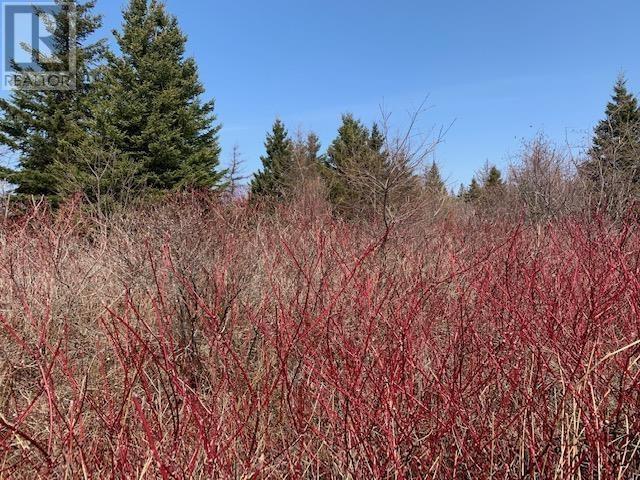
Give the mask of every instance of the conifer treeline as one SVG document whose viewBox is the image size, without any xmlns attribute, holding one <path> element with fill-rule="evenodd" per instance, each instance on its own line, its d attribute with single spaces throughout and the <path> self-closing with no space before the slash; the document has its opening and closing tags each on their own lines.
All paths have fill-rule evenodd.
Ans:
<svg viewBox="0 0 640 480">
<path fill-rule="evenodd" d="M 15 194 L 45 196 L 55 203 L 66 196 L 82 192 L 88 200 L 115 204 L 145 194 L 196 188 L 225 189 L 225 172 L 220 167 L 219 125 L 215 115 L 213 101 L 206 101 L 195 60 L 185 56 L 186 37 L 160 0 L 128 0 L 120 30 L 113 32 L 119 53 L 110 51 L 105 40 L 92 42 L 93 35 L 101 25 L 101 16 L 94 13 L 95 1 L 74 2 L 77 14 L 77 89 L 66 91 L 42 91 L 14 90 L 9 100 L 0 100 L 0 143 L 17 155 L 19 168 L 14 171 L 0 166 L 0 178 L 17 186 Z M 458 196 L 450 195 L 434 161 L 422 173 L 406 147 L 394 145 L 377 123 L 369 128 L 351 114 L 345 114 L 336 136 L 324 154 L 316 134 L 292 138 L 281 120 L 276 120 L 266 139 L 262 167 L 251 181 L 250 198 L 263 203 L 286 200 L 308 182 L 324 185 L 324 193 L 338 212 L 362 214 L 381 212 L 384 218 L 415 197 L 456 200 L 486 209 L 505 202 L 507 194 L 518 196 L 537 214 L 557 210 L 559 183 L 568 181 L 554 154 L 539 141 L 531 153 L 523 156 L 525 164 L 511 170 L 507 179 L 495 166 L 488 165 L 466 186 L 461 186 Z M 640 110 L 636 97 L 628 91 L 624 77 L 618 79 L 603 119 L 596 128 L 592 146 L 570 180 L 585 185 L 580 194 L 589 197 L 589 205 L 615 213 L 627 210 L 640 199 Z M 69 0 L 56 0 L 60 8 L 54 35 L 55 54 L 63 58 L 67 53 Z M 43 62 L 38 66 L 46 71 L 50 66 Z"/>
<path fill-rule="evenodd" d="M 203 101 L 204 88 L 199 80 L 195 60 L 185 57 L 186 38 L 180 30 L 176 18 L 167 12 L 163 3 L 155 0 L 130 0 L 123 14 L 123 25 L 114 34 L 120 53 L 116 54 L 108 49 L 104 40 L 90 44 L 90 38 L 101 25 L 101 16 L 94 14 L 95 1 L 76 2 L 77 56 L 76 89 L 68 91 L 41 91 L 15 90 L 9 100 L 0 100 L 0 142 L 17 154 L 20 168 L 13 173 L 4 168 L 3 177 L 17 186 L 16 194 L 43 195 L 54 201 L 81 190 L 91 200 L 109 198 L 115 201 L 144 192 L 158 192 L 182 188 L 213 187 L 220 186 L 223 172 L 218 169 L 220 149 L 213 101 Z M 53 35 L 56 55 L 63 56 L 68 53 L 69 1 L 56 0 L 59 10 Z M 49 64 L 40 63 L 39 67 L 46 70 Z"/>
<path fill-rule="evenodd" d="M 615 84 L 613 97 L 607 106 L 604 119 L 600 121 L 595 129 L 592 146 L 582 159 L 569 164 L 541 135 L 530 143 L 517 164 L 510 167 L 508 179 L 495 165 L 486 164 L 482 170 L 474 176 L 468 186 L 461 185 L 457 195 L 450 195 L 435 162 L 431 163 L 422 175 L 415 171 L 415 165 L 406 165 L 402 173 L 409 181 L 404 182 L 404 194 L 458 200 L 483 210 L 493 211 L 496 207 L 509 208 L 509 202 L 516 202 L 527 210 L 532 217 L 553 216 L 572 208 L 607 213 L 619 217 L 640 206 L 640 109 L 637 98 L 627 89 L 625 77 L 620 76 Z M 390 158 L 399 152 L 388 152 L 388 140 L 375 123 L 370 130 L 352 115 L 344 115 L 337 136 L 324 155 L 318 155 L 317 144 L 310 161 L 314 171 L 324 179 L 327 186 L 328 196 L 339 211 L 356 210 L 361 213 L 368 211 L 372 204 L 379 204 L 386 193 L 384 186 L 398 169 L 398 162 L 394 164 Z M 267 155 L 261 158 L 263 169 L 257 173 L 251 187 L 252 198 L 282 199 L 292 187 L 287 173 L 297 169 L 291 141 L 283 123 L 278 119 L 267 137 L 266 147 Z"/>
</svg>

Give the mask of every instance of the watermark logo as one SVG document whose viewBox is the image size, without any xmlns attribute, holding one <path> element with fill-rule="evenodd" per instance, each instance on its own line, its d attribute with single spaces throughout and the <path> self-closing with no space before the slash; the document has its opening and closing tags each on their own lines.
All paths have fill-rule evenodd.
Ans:
<svg viewBox="0 0 640 480">
<path fill-rule="evenodd" d="M 33 1 L 29 2 L 2 2 L 2 88 L 6 90 L 75 90 L 77 81 L 76 22 L 76 10 L 74 1 L 64 4 L 50 1 Z"/>
</svg>

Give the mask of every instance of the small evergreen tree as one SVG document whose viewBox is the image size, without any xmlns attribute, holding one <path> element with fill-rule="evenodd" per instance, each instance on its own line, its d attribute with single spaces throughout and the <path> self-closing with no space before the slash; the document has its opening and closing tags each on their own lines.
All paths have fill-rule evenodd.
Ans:
<svg viewBox="0 0 640 480">
<path fill-rule="evenodd" d="M 446 194 L 446 187 L 441 177 L 440 171 L 438 166 L 434 161 L 429 169 L 427 170 L 424 181 L 424 185 L 426 192 L 430 195 L 436 196 L 440 196 Z"/>
<path fill-rule="evenodd" d="M 305 136 L 299 132 L 296 139 L 292 142 L 293 148 L 292 147 L 293 167 L 296 171 L 292 173 L 295 178 L 290 181 L 300 183 L 310 179 L 318 175 L 325 161 L 325 156 L 320 153 L 321 145 L 319 138 L 315 133 L 311 132 Z"/>
<path fill-rule="evenodd" d="M 488 172 L 483 180 L 483 187 L 486 192 L 492 191 L 494 192 L 504 187 L 504 182 L 500 170 L 495 166 L 491 166 L 488 171 Z"/>
<path fill-rule="evenodd" d="M 280 119 L 276 119 L 272 127 L 272 131 L 267 136 L 265 143 L 266 155 L 260 158 L 263 167 L 262 170 L 256 173 L 251 183 L 251 193 L 254 198 L 283 198 L 288 190 L 287 177 L 291 168 L 292 156 L 292 143 L 284 124 Z"/>
<path fill-rule="evenodd" d="M 375 123 L 371 132 L 358 120 L 350 114 L 342 116 L 342 123 L 338 131 L 338 135 L 329 148 L 325 162 L 331 201 L 341 210 L 357 210 L 361 212 L 369 208 L 376 202 L 380 192 L 380 181 L 384 175 L 385 163 L 385 155 L 383 151 L 384 137 Z"/>
<path fill-rule="evenodd" d="M 374 123 L 372 127 L 370 136 L 369 141 L 369 145 L 372 151 L 381 154 L 384 146 L 385 141 L 385 137 L 379 127 L 377 123 Z"/>
<path fill-rule="evenodd" d="M 224 178 L 227 188 L 226 192 L 230 198 L 235 198 L 237 193 L 241 188 L 241 182 L 247 178 L 242 172 L 243 161 L 239 145 L 235 144 L 233 147 L 229 164 Z"/>
<path fill-rule="evenodd" d="M 139 182 L 159 191 L 184 188 L 218 187 L 225 172 L 218 171 L 220 149 L 213 101 L 203 102 L 201 98 L 204 92 L 194 58 L 185 58 L 186 38 L 180 30 L 176 18 L 168 14 L 163 3 L 156 0 L 131 0 L 125 10 L 122 32 L 114 32 L 122 57 L 110 55 L 95 110 L 96 129 L 122 157 L 128 168 L 134 170 Z"/>
<path fill-rule="evenodd" d="M 67 65 L 71 50 L 70 39 L 71 17 L 69 13 L 71 8 L 75 8 L 75 38 L 76 72 L 70 83 L 72 88 L 64 90 L 27 90 L 19 88 L 13 91 L 9 100 L 0 99 L 0 142 L 18 155 L 19 171 L 13 172 L 5 171 L 4 176 L 18 187 L 15 193 L 29 195 L 44 195 L 55 201 L 65 189 L 65 170 L 72 164 L 82 162 L 85 154 L 82 148 L 87 142 L 90 119 L 90 94 L 93 86 L 85 80 L 92 77 L 96 65 L 102 60 L 105 49 L 104 41 L 90 43 L 89 39 L 101 25 L 101 17 L 92 13 L 96 1 L 82 3 L 66 0 L 56 0 L 58 10 L 53 25 L 49 25 L 53 37 L 52 54 Z M 43 72 L 58 71 L 60 67 L 32 51 L 39 70 Z M 33 12 L 38 13 L 36 6 Z"/>
<path fill-rule="evenodd" d="M 307 161 L 317 167 L 324 162 L 325 158 L 324 156 L 320 154 L 321 149 L 321 145 L 319 137 L 314 133 L 312 132 L 307 135 L 305 146 Z"/>
<path fill-rule="evenodd" d="M 477 202 L 480 198 L 482 194 L 482 188 L 474 176 L 471 181 L 469 186 L 464 193 L 464 200 L 468 203 L 472 203 Z"/>
<path fill-rule="evenodd" d="M 344 174 L 356 164 L 365 164 L 369 162 L 372 150 L 371 145 L 376 143 L 378 139 L 372 139 L 367 128 L 358 120 L 355 119 L 352 114 L 347 114 L 342 116 L 342 124 L 339 128 L 337 137 L 329 147 L 327 161 L 327 165 L 330 169 L 339 174 Z"/>
<path fill-rule="evenodd" d="M 324 163 L 324 156 L 320 153 L 321 147 L 320 141 L 318 137 L 315 133 L 311 132 L 306 135 L 299 131 L 291 143 L 291 158 L 289 166 L 286 170 L 283 183 L 288 194 L 298 195 L 303 197 L 307 194 L 312 193 L 324 195 L 323 184 L 321 173 Z"/>
</svg>

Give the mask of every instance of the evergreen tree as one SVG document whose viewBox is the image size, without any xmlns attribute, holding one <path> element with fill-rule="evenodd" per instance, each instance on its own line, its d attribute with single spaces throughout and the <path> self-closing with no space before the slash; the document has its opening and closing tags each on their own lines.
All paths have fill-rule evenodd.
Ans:
<svg viewBox="0 0 640 480">
<path fill-rule="evenodd" d="M 350 216 L 378 216 L 386 223 L 404 206 L 411 202 L 420 191 L 420 180 L 414 173 L 411 153 L 401 147 L 387 146 L 387 140 L 384 134 L 375 123 L 371 131 L 349 113 L 342 117 L 342 123 L 338 131 L 338 135 L 329 148 L 325 162 L 325 175 L 328 180 L 330 198 L 339 211 Z"/>
<path fill-rule="evenodd" d="M 488 191 L 494 191 L 504 186 L 504 182 L 500 170 L 496 166 L 492 166 L 488 171 L 484 179 L 483 184 L 483 188 Z"/>
<path fill-rule="evenodd" d="M 325 160 L 324 156 L 320 154 L 321 146 L 320 139 L 315 133 L 311 132 L 307 136 L 305 147 L 307 157 L 307 161 L 311 164 L 317 167 Z"/>
<path fill-rule="evenodd" d="M 370 160 L 372 150 L 371 145 L 375 143 L 377 139 L 372 139 L 367 128 L 350 114 L 347 114 L 342 116 L 342 124 L 339 128 L 337 137 L 328 149 L 327 166 L 333 171 L 342 175 L 346 174 L 348 170 L 352 168 L 356 165 L 366 165 Z"/>
<path fill-rule="evenodd" d="M 481 197 L 482 193 L 482 188 L 474 176 L 471 181 L 469 186 L 464 193 L 464 200 L 468 203 L 473 203 L 478 201 Z"/>
<path fill-rule="evenodd" d="M 292 150 L 293 146 L 285 126 L 281 120 L 277 119 L 272 126 L 272 131 L 268 134 L 265 142 L 266 154 L 260 158 L 263 166 L 262 170 L 255 174 L 251 184 L 251 193 L 254 198 L 282 198 L 288 189 L 287 180 L 292 160 Z"/>
<path fill-rule="evenodd" d="M 119 152 L 128 168 L 134 170 L 139 182 L 157 190 L 219 186 L 225 172 L 218 171 L 220 148 L 218 142 L 219 126 L 215 124 L 214 101 L 203 102 L 201 98 L 204 92 L 194 58 L 185 58 L 186 38 L 181 31 L 175 17 L 168 14 L 163 3 L 156 0 L 131 0 L 125 10 L 122 32 L 113 32 L 123 56 L 110 55 L 95 110 L 96 129 L 112 148 Z"/>
<path fill-rule="evenodd" d="M 619 177 L 629 175 L 632 182 L 636 184 L 640 183 L 640 111 L 637 98 L 627 89 L 625 77 L 620 76 L 615 84 L 612 99 L 607 105 L 604 119 L 600 121 L 595 129 L 592 147 L 590 151 L 590 159 L 583 167 L 582 171 L 595 182 L 600 183 L 602 174 L 606 177 L 613 176 Z"/>
<path fill-rule="evenodd" d="M 65 171 L 70 164 L 81 162 L 85 153 L 82 148 L 87 142 L 90 114 L 90 103 L 89 98 L 92 87 L 87 80 L 92 77 L 96 65 L 102 60 L 105 49 L 104 41 L 90 43 L 89 39 L 101 24 L 101 17 L 92 13 L 96 1 L 80 2 L 64 0 L 56 0 L 58 12 L 52 25 L 48 25 L 52 35 L 52 54 L 67 65 L 72 47 L 70 43 L 71 8 L 75 7 L 75 41 L 76 71 L 70 82 L 71 88 L 63 90 L 27 90 L 19 88 L 13 91 L 9 100 L 0 99 L 0 144 L 5 145 L 18 156 L 19 172 L 5 172 L 4 176 L 17 186 L 16 194 L 45 195 L 55 201 L 65 189 Z M 60 70 L 60 66 L 32 50 L 38 72 L 54 72 Z M 35 13 L 41 12 L 34 6 Z"/>
<path fill-rule="evenodd" d="M 317 194 L 320 193 L 317 189 L 322 187 L 322 170 L 324 163 L 324 156 L 320 153 L 321 147 L 320 141 L 317 135 L 312 132 L 305 135 L 298 131 L 295 138 L 292 142 L 290 166 L 285 170 L 285 177 L 283 182 L 285 191 L 290 194 L 294 194 L 303 195 L 315 190 Z"/>
<path fill-rule="evenodd" d="M 375 122 L 372 127 L 370 136 L 369 141 L 369 145 L 372 151 L 381 154 L 384 146 L 385 141 L 385 137 Z"/>
<path fill-rule="evenodd" d="M 426 192 L 431 195 L 438 196 L 446 194 L 446 187 L 441 177 L 440 171 L 437 164 L 434 161 L 431 166 L 427 171 L 425 177 L 424 184 Z"/>
<path fill-rule="evenodd" d="M 373 125 L 371 133 L 362 123 L 350 114 L 342 116 L 342 123 L 338 131 L 338 135 L 329 148 L 325 160 L 326 172 L 329 182 L 329 191 L 331 199 L 340 209 L 356 209 L 361 211 L 376 202 L 376 198 L 379 194 L 380 184 L 385 174 L 386 164 L 386 156 L 383 150 L 385 139 L 376 124 Z"/>
</svg>

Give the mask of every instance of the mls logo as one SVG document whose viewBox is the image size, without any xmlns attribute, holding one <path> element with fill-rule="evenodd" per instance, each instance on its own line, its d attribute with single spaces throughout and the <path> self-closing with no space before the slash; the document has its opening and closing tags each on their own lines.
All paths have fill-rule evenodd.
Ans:
<svg viewBox="0 0 640 480">
<path fill-rule="evenodd" d="M 67 3 L 47 1 L 26 2 L 2 2 L 2 88 L 12 90 L 72 90 L 76 88 L 76 11 L 74 2 Z"/>
</svg>

